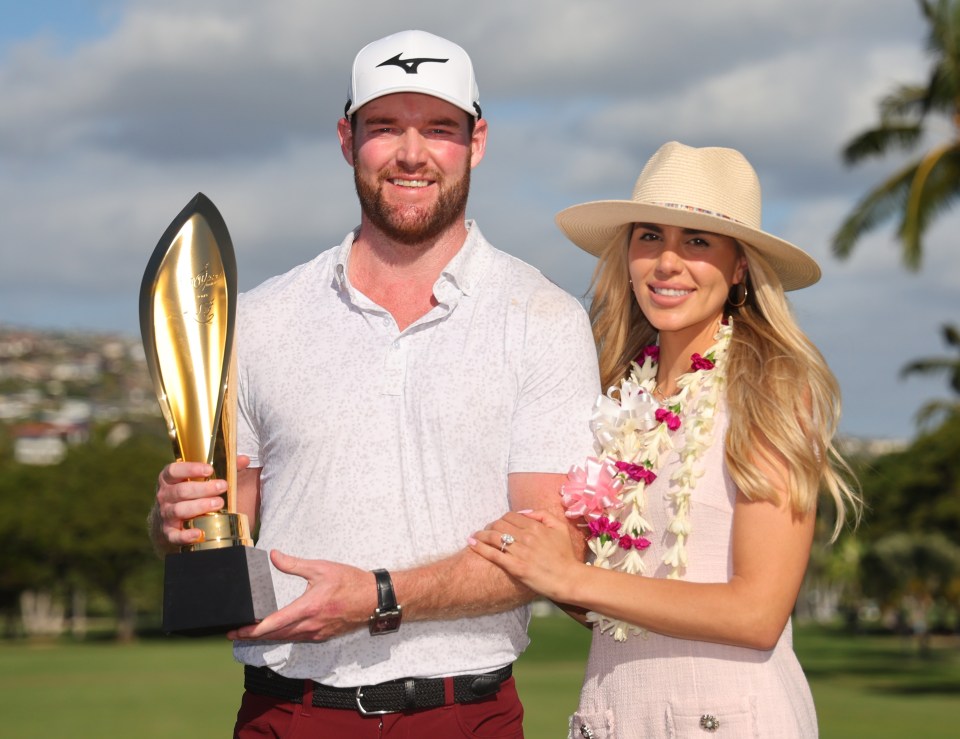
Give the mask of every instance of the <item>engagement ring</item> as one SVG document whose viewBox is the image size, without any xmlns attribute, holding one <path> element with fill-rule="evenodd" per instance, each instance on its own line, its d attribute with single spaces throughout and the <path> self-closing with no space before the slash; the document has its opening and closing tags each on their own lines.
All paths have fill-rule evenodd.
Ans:
<svg viewBox="0 0 960 739">
<path fill-rule="evenodd" d="M 515 538 L 509 533 L 506 533 L 501 535 L 500 539 L 501 543 L 500 551 L 505 552 L 507 547 L 515 542 Z"/>
</svg>

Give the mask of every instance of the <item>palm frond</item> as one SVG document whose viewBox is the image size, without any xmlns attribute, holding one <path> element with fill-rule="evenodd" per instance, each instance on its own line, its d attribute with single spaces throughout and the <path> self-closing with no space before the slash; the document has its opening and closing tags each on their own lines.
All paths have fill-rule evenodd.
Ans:
<svg viewBox="0 0 960 739">
<path fill-rule="evenodd" d="M 912 361 L 903 367 L 900 372 L 901 379 L 913 374 L 931 375 L 955 371 L 957 364 L 957 360 L 953 360 L 946 358 L 926 358 Z"/>
<path fill-rule="evenodd" d="M 902 378 L 912 374 L 934 374 L 947 373 L 949 377 L 949 384 L 955 393 L 960 394 L 960 354 L 955 357 L 936 357 L 919 359 L 909 363 L 901 369 L 900 374 Z M 947 345 L 960 350 L 960 331 L 951 324 L 945 324 L 942 328 Z"/>
<path fill-rule="evenodd" d="M 893 92 L 884 97 L 879 104 L 881 119 L 884 123 L 892 123 L 915 117 L 919 119 L 923 117 L 928 108 L 929 86 L 902 84 Z"/>
<path fill-rule="evenodd" d="M 942 62 L 935 66 L 931 72 L 923 103 L 923 112 L 924 116 L 933 110 L 951 117 L 956 107 L 957 79 L 955 71 L 946 64 Z"/>
<path fill-rule="evenodd" d="M 933 24 L 935 8 L 934 4 L 929 1 L 931 0 L 917 0 L 922 13 L 929 23 Z"/>
<path fill-rule="evenodd" d="M 883 155 L 893 150 L 910 150 L 921 146 L 927 114 L 934 112 L 947 115 L 955 130 L 954 140 L 929 152 L 891 177 L 867 194 L 847 217 L 833 237 L 832 251 L 839 258 L 847 258 L 862 235 L 899 211 L 898 237 L 902 243 L 903 262 L 909 270 L 918 270 L 922 260 L 924 233 L 934 218 L 960 198 L 960 0 L 917 0 L 928 27 L 927 47 L 933 62 L 926 85 L 899 85 L 880 102 L 880 123 L 849 140 L 842 153 L 844 163 L 852 165 L 867 157 Z"/>
<path fill-rule="evenodd" d="M 832 240 L 832 250 L 835 256 L 841 259 L 847 258 L 861 236 L 892 216 L 904 205 L 917 164 L 913 163 L 873 189 L 859 202 L 841 225 Z"/>
<path fill-rule="evenodd" d="M 946 417 L 960 412 L 960 404 L 953 402 L 941 400 L 934 400 L 926 403 L 916 412 L 915 421 L 919 427 L 932 427 L 933 421 L 940 417 Z"/>
<path fill-rule="evenodd" d="M 936 0 L 932 2 L 928 0 L 918 0 L 921 11 L 928 24 L 928 31 L 926 39 L 926 49 L 934 56 L 940 56 L 949 49 L 951 41 L 951 22 L 954 9 L 949 6 L 953 5 L 952 0 Z"/>
<path fill-rule="evenodd" d="M 919 140 L 923 132 L 919 124 L 904 123 L 896 125 L 888 123 L 875 128 L 865 131 L 855 137 L 847 143 L 842 153 L 844 161 L 847 165 L 852 165 L 870 156 L 879 156 L 885 154 L 891 149 L 911 150 Z"/>
<path fill-rule="evenodd" d="M 960 4 L 953 0 L 937 0 L 937 2 L 928 2 L 924 0 L 920 4 L 921 10 L 928 23 L 927 50 L 934 61 L 927 87 L 926 111 L 937 110 L 951 117 L 957 112 L 958 100 L 960 96 Z"/>
<path fill-rule="evenodd" d="M 954 52 L 957 56 L 951 59 L 941 59 L 932 70 L 927 90 L 924 113 L 934 110 L 950 118 L 957 112 L 958 100 L 960 96 L 960 49 Z"/>
<path fill-rule="evenodd" d="M 918 269 L 922 260 L 922 238 L 927 228 L 935 217 L 950 207 L 960 196 L 960 149 L 955 142 L 933 149 L 920 160 L 910 184 L 909 191 L 897 233 L 903 245 L 903 262 L 907 268 L 914 271 Z"/>
<path fill-rule="evenodd" d="M 944 338 L 948 346 L 955 348 L 960 350 L 960 332 L 957 327 L 951 324 L 945 324 L 943 327 Z M 951 372 L 950 385 L 954 392 L 960 395 L 960 356 L 954 362 Z"/>
</svg>

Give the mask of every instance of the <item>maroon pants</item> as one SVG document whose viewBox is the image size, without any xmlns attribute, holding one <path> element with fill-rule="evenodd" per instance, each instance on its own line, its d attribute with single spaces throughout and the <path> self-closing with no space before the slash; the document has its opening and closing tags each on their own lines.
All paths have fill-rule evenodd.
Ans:
<svg viewBox="0 0 960 739">
<path fill-rule="evenodd" d="M 354 710 L 319 708 L 311 706 L 311 681 L 305 681 L 305 699 L 302 704 L 245 691 L 238 713 L 234 739 L 259 739 L 265 737 L 280 739 L 458 739 L 523 739 L 522 721 L 523 711 L 512 677 L 503 683 L 496 694 L 474 702 L 448 705 L 432 709 L 375 716 L 365 716 Z"/>
</svg>

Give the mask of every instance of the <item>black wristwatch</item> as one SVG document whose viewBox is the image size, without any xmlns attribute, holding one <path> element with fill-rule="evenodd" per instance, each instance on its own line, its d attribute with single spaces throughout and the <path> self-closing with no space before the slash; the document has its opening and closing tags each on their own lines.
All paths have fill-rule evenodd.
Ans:
<svg viewBox="0 0 960 739">
<path fill-rule="evenodd" d="M 369 619 L 369 630 L 371 635 L 387 634 L 397 632 L 400 626 L 402 617 L 402 607 L 397 603 L 392 581 L 388 571 L 381 569 L 372 571 L 376 579 L 378 604 L 373 614 Z"/>
</svg>

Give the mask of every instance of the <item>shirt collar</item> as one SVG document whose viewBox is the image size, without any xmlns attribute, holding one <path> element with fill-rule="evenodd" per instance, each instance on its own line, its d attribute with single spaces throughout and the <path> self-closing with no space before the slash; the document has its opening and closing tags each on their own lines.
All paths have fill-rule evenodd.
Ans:
<svg viewBox="0 0 960 739">
<path fill-rule="evenodd" d="M 353 243 L 359 232 L 359 226 L 347 233 L 340 245 L 336 247 L 335 258 L 335 269 L 334 286 L 340 293 L 345 292 L 349 293 L 351 289 L 348 276 L 347 266 Z"/>
<path fill-rule="evenodd" d="M 443 269 L 434 287 L 435 294 L 440 298 L 439 292 L 444 284 L 448 284 L 463 294 L 469 296 L 476 292 L 490 262 L 492 248 L 484 238 L 479 228 L 474 220 L 467 220 L 466 224 L 468 231 L 464 244 L 457 253 Z"/>
<path fill-rule="evenodd" d="M 489 265 L 493 249 L 483 236 L 475 220 L 466 220 L 467 236 L 462 247 L 444 268 L 434 285 L 434 292 L 438 299 L 444 302 L 448 302 L 450 288 L 465 295 L 472 295 L 477 289 Z M 335 269 L 335 287 L 342 292 L 351 292 L 348 275 L 348 264 L 353 242 L 360 231 L 358 227 L 347 234 L 337 249 Z"/>
</svg>

